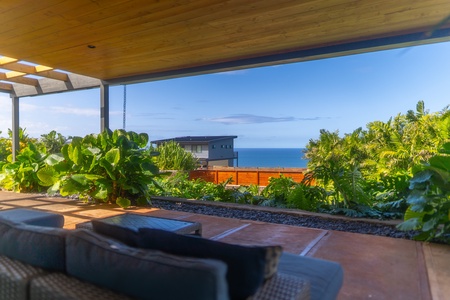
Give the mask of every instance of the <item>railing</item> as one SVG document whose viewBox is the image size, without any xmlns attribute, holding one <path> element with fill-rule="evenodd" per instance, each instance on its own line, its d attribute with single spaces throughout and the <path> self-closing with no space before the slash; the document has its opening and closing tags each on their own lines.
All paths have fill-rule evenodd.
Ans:
<svg viewBox="0 0 450 300">
<path fill-rule="evenodd" d="M 282 174 L 283 176 L 292 178 L 296 182 L 301 182 L 304 177 L 305 168 L 250 168 L 228 167 L 214 167 L 214 168 L 202 170 L 195 170 L 190 172 L 190 179 L 202 179 L 208 182 L 212 182 L 218 184 L 227 181 L 231 176 L 232 180 L 231 184 L 238 185 L 247 185 L 254 184 L 260 186 L 267 186 L 270 177 L 278 178 Z"/>
</svg>

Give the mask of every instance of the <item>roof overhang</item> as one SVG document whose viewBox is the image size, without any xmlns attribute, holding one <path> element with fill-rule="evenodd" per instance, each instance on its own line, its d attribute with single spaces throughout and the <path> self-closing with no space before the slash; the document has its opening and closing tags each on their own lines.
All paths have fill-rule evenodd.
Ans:
<svg viewBox="0 0 450 300">
<path fill-rule="evenodd" d="M 43 1 L 7 1 L 1 5 L 0 32 L 0 54 L 52 68 L 52 70 L 64 70 L 113 84 L 131 83 L 255 67 L 333 57 L 450 40 L 450 0 L 378 0 L 312 0 L 308 1 L 288 0 L 268 0 L 228 1 L 216 0 L 194 1 L 150 1 L 146 0 L 76 1 L 53 0 Z"/>
</svg>

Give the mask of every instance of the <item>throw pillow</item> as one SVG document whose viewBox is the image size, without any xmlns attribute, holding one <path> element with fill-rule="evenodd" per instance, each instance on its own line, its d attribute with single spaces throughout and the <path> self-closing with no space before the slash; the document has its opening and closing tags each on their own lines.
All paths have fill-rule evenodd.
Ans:
<svg viewBox="0 0 450 300">
<path fill-rule="evenodd" d="M 148 250 L 129 247 L 124 244 L 87 230 L 74 230 L 68 236 L 66 240 L 67 273 L 82 280 L 140 299 L 175 299 L 224 300 L 228 299 L 227 285 L 225 276 L 226 272 L 226 264 L 218 260 L 183 257 L 172 255 L 154 250 Z"/>
<path fill-rule="evenodd" d="M 177 255 L 181 255 L 202 258 L 208 258 L 217 259 L 225 262 L 228 266 L 227 277 L 230 297 L 234 299 L 244 299 L 254 294 L 263 283 L 265 279 L 269 278 L 275 272 L 282 250 L 281 246 L 242 246 L 225 243 L 188 235 L 182 235 L 167 231 L 147 228 L 139 228 L 139 234 L 138 247 L 158 250 Z"/>
</svg>

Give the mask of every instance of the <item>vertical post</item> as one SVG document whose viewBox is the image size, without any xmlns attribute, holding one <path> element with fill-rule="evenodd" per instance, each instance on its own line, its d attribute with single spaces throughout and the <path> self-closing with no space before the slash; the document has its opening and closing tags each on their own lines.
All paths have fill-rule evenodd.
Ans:
<svg viewBox="0 0 450 300">
<path fill-rule="evenodd" d="M 123 104 L 123 130 L 126 130 L 126 105 L 127 97 L 126 99 L 127 94 L 126 89 L 126 83 L 124 86 Z"/>
<path fill-rule="evenodd" d="M 19 128 L 19 97 L 15 96 L 16 95 L 11 94 L 12 102 L 12 158 L 15 162 L 17 153 L 20 151 L 20 147 Z"/>
<path fill-rule="evenodd" d="M 100 127 L 102 132 L 109 129 L 109 85 L 103 82 L 100 86 L 100 90 L 101 118 L 101 122 Z"/>
</svg>

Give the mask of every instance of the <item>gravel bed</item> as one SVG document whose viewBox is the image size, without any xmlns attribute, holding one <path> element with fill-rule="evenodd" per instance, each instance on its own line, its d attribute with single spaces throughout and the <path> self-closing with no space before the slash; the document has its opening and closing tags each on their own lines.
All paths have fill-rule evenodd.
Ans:
<svg viewBox="0 0 450 300">
<path fill-rule="evenodd" d="M 344 231 L 349 232 L 382 236 L 406 239 L 411 239 L 415 232 L 406 232 L 397 230 L 394 226 L 383 225 L 357 221 L 349 221 L 323 218 L 312 216 L 295 216 L 281 213 L 223 207 L 208 205 L 170 201 L 166 201 L 158 199 L 152 199 L 152 206 L 156 208 L 200 214 L 223 217 L 265 222 L 271 223 L 306 227 L 330 230 Z"/>
</svg>

